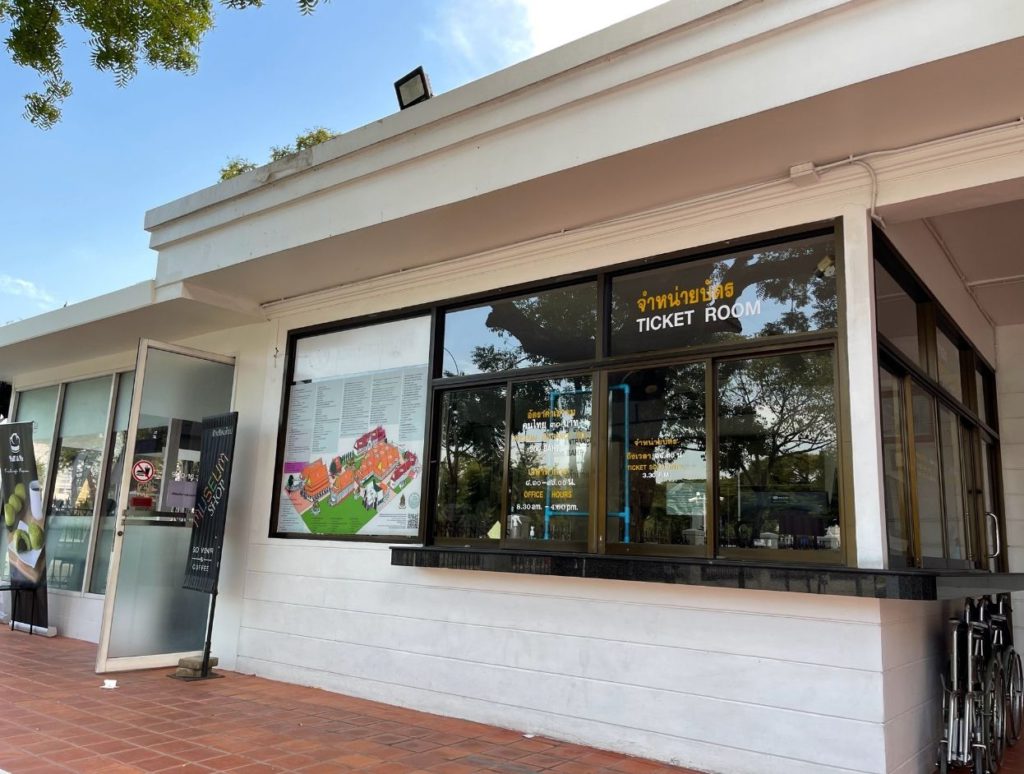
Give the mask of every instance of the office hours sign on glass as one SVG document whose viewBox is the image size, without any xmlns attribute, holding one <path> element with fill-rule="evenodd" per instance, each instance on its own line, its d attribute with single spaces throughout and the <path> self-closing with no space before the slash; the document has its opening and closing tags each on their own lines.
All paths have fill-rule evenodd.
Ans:
<svg viewBox="0 0 1024 774">
<path fill-rule="evenodd" d="M 426 316 L 302 338 L 297 341 L 289 397 L 276 533 L 334 536 L 410 537 L 418 535 L 423 472 L 430 321 Z"/>
</svg>

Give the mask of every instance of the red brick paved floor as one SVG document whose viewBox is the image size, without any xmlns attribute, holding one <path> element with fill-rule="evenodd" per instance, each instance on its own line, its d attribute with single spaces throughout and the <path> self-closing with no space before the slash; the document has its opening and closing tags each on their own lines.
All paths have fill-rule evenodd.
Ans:
<svg viewBox="0 0 1024 774">
<path fill-rule="evenodd" d="M 0 628 L 0 723 L 0 768 L 16 774 L 35 772 L 193 772 L 226 771 L 248 774 L 267 772 L 343 772 L 467 774 L 473 772 L 592 774 L 644 774 L 687 770 L 538 737 L 530 739 L 520 733 L 263 679 L 227 673 L 224 679 L 192 683 L 170 680 L 166 669 L 116 674 L 118 689 L 101 690 L 102 678 L 94 674 L 95 647 L 77 640 L 40 638 Z"/>
</svg>

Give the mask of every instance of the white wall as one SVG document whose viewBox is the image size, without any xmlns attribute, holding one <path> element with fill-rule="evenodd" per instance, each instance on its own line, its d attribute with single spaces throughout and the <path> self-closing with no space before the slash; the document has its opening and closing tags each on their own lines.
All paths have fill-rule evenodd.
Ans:
<svg viewBox="0 0 1024 774">
<path fill-rule="evenodd" d="M 946 661 L 945 628 L 947 619 L 955 612 L 955 605 L 936 602 L 881 601 L 881 605 L 886 773 L 891 774 L 915 774 L 932 771 L 935 766 L 941 718 L 941 694 L 939 678 Z"/>
<path fill-rule="evenodd" d="M 1024 325 L 996 327 L 997 369 L 997 399 L 1004 494 L 1006 534 L 1005 540 L 1010 572 L 1024 572 L 1024 364 Z M 1014 607 L 1018 612 L 1015 618 L 1015 642 L 1024 644 L 1024 593 L 1014 595 Z"/>
<path fill-rule="evenodd" d="M 871 600 L 637 583 L 391 567 L 386 546 L 268 541 L 251 547 L 238 669 L 358 696 L 732 774 L 785 770 L 801 772 L 883 771 L 881 642 L 878 601 Z"/>
</svg>

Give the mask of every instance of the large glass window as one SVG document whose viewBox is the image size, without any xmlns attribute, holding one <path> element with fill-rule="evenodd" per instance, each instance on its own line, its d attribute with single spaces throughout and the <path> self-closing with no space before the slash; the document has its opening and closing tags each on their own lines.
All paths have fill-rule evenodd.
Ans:
<svg viewBox="0 0 1024 774">
<path fill-rule="evenodd" d="M 882 458 L 884 482 L 885 509 L 890 560 L 894 566 L 906 567 L 912 562 L 913 552 L 912 537 L 907 519 L 909 496 L 905 486 L 908 480 L 905 445 L 903 441 L 904 409 L 901 380 L 883 367 L 880 371 L 880 414 L 882 433 Z"/>
<path fill-rule="evenodd" d="M 502 495 L 504 482 L 502 471 L 505 457 L 506 437 L 505 421 L 507 392 L 503 385 L 448 391 L 442 396 L 439 423 L 439 435 L 437 500 L 435 512 L 435 537 L 474 540 L 501 538 Z"/>
<path fill-rule="evenodd" d="M 423 316 L 296 339 L 288 396 L 283 458 L 279 474 L 278 507 L 273 533 L 281 535 L 399 539 L 418 536 L 422 478 L 430 332 L 430 318 Z"/>
<path fill-rule="evenodd" d="M 896 566 L 920 566 L 944 568 L 996 568 L 1006 562 L 1004 556 L 991 563 L 983 559 L 998 544 L 994 520 L 1001 521 L 999 514 L 985 515 L 985 474 L 982 447 L 994 449 L 999 444 L 994 427 L 996 409 L 992 373 L 938 302 L 880 233 L 875 234 L 876 313 L 882 359 L 887 365 L 879 369 L 881 402 L 883 467 L 890 561 Z M 899 416 L 906 396 L 910 395 L 909 416 Z M 917 323 L 911 326 L 911 306 Z M 902 277 L 900 286 L 892 277 Z"/>
<path fill-rule="evenodd" d="M 824 236 L 616 276 L 612 282 L 611 354 L 623 354 L 728 342 L 739 340 L 834 329 L 837 325 L 834 237 Z"/>
<path fill-rule="evenodd" d="M 935 335 L 937 366 L 937 374 L 939 383 L 953 394 L 959 401 L 963 401 L 960 351 L 956 344 L 941 329 L 936 331 Z"/>
<path fill-rule="evenodd" d="M 372 509 L 379 495 L 360 484 L 364 447 L 396 444 L 393 427 L 375 420 L 378 393 L 386 415 L 420 409 L 430 430 L 423 467 L 427 542 L 488 548 L 712 557 L 756 550 L 756 557 L 788 556 L 809 562 L 840 562 L 846 550 L 842 532 L 834 349 L 839 330 L 837 279 L 842 260 L 832 230 L 821 228 L 784 241 L 752 247 L 727 247 L 714 254 L 607 270 L 540 288 L 511 289 L 496 297 L 434 306 L 429 314 L 389 323 L 300 331 L 291 335 L 273 536 L 373 536 L 373 516 L 345 529 L 323 515 L 338 502 L 351 511 Z M 428 407 L 408 398 L 397 401 L 398 369 L 427 369 Z M 411 444 L 384 462 L 403 464 Z M 419 503 L 417 488 L 406 500 L 409 508 Z"/>
<path fill-rule="evenodd" d="M 938 437 L 935 399 L 922 388 L 915 384 L 912 389 L 912 396 L 917 504 L 921 555 L 927 558 L 944 558 L 942 494 Z"/>
<path fill-rule="evenodd" d="M 881 264 L 875 264 L 875 286 L 876 320 L 878 331 L 884 336 L 914 363 L 921 364 L 918 328 L 918 308 L 916 303 L 903 288 Z"/>
<path fill-rule="evenodd" d="M 504 371 L 526 367 L 586 360 L 594 358 L 597 329 L 597 286 L 593 281 L 577 285 L 511 298 L 492 301 L 485 304 L 448 312 L 445 317 L 444 352 L 442 371 L 445 375 L 453 376 Z"/>
<path fill-rule="evenodd" d="M 90 578 L 89 592 L 99 594 L 105 594 L 117 515 L 117 504 L 121 487 L 129 417 L 134 386 L 134 372 L 119 374 L 115 411 L 109 443 L 109 456 L 107 464 L 106 489 L 100 511 L 92 571 Z"/>
<path fill-rule="evenodd" d="M 581 377 L 525 382 L 514 385 L 512 396 L 512 425 L 509 452 L 509 511 L 506 530 L 508 538 L 586 543 L 590 510 L 591 426 L 593 396 L 590 377 Z"/>
<path fill-rule="evenodd" d="M 610 546 L 657 544 L 684 546 L 705 546 L 708 539 L 708 514 L 705 406 L 706 392 L 706 366 L 703 362 L 674 366 L 644 368 L 612 373 L 609 377 L 609 431 L 607 477 L 607 499 L 608 505 L 606 539 Z"/>
<path fill-rule="evenodd" d="M 82 589 L 96 501 L 102 496 L 98 491 L 111 394 L 112 378 L 108 376 L 68 384 L 65 388 L 55 460 L 55 468 L 46 524 L 46 555 L 48 564 L 47 583 L 52 587 L 78 591 Z"/>
<path fill-rule="evenodd" d="M 939 413 L 944 505 L 946 517 L 946 535 L 947 557 L 956 560 L 962 560 L 968 558 L 967 548 L 965 486 L 969 465 L 964 465 L 961 455 L 962 450 L 959 419 L 947 406 L 940 405 Z"/>
<path fill-rule="evenodd" d="M 59 386 L 51 386 L 22 392 L 18 394 L 16 422 L 32 421 L 33 425 L 33 440 L 37 471 L 42 490 L 46 490 L 48 468 L 55 424 Z"/>
<path fill-rule="evenodd" d="M 724 548 L 814 550 L 838 552 L 841 544 L 837 460 L 836 412 L 834 394 L 833 360 L 831 352 L 812 352 L 722 362 L 718 368 L 718 453 L 721 544 Z"/>
</svg>

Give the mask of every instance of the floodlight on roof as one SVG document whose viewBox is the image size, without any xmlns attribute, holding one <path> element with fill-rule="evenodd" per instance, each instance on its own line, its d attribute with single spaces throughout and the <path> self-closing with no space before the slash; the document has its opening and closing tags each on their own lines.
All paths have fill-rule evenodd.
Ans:
<svg viewBox="0 0 1024 774">
<path fill-rule="evenodd" d="M 402 110 L 429 99 L 433 96 L 431 90 L 429 80 L 422 66 L 415 69 L 395 82 L 394 86 L 399 104 Z"/>
</svg>

